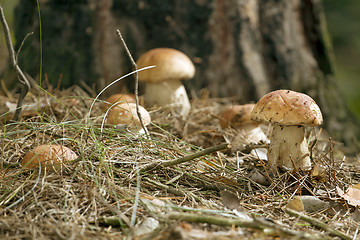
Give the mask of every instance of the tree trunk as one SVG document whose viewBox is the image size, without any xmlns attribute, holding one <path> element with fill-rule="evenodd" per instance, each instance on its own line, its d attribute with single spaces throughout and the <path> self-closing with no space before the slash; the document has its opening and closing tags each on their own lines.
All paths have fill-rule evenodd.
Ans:
<svg viewBox="0 0 360 240">
<path fill-rule="evenodd" d="M 121 30 L 131 52 L 136 59 L 147 50 L 158 47 L 170 47 L 178 49 L 187 54 L 195 63 L 197 72 L 194 79 L 185 83 L 187 90 L 193 94 L 204 88 L 208 89 L 212 97 L 225 97 L 236 96 L 239 103 L 246 103 L 250 101 L 256 101 L 267 92 L 278 89 L 290 89 L 308 94 L 317 101 L 324 115 L 325 127 L 335 139 L 342 141 L 353 150 L 358 148 L 359 128 L 344 103 L 333 78 L 331 51 L 321 1 L 317 0 L 176 0 L 169 1 L 156 0 L 85 0 L 80 3 L 76 1 L 69 6 L 87 5 L 89 8 L 73 8 L 93 15 L 92 21 L 80 21 L 76 12 L 62 11 L 59 16 L 69 18 L 71 29 L 60 26 L 52 36 L 44 27 L 43 31 L 49 39 L 61 38 L 61 44 L 69 44 L 82 35 L 89 34 L 89 41 L 78 50 L 75 45 L 73 50 L 83 56 L 92 57 L 90 63 L 86 61 L 77 64 L 80 73 L 86 71 L 81 77 L 87 79 L 87 83 L 95 80 L 98 90 L 121 75 L 131 71 L 131 66 L 115 33 L 117 27 Z M 50 0 L 40 4 L 44 22 L 49 14 L 44 14 L 48 11 L 57 11 L 53 4 L 62 0 Z M 67 77 L 77 84 L 78 76 L 70 73 Z M 133 79 L 129 78 L 126 85 L 132 90 L 133 86 Z M 17 29 L 20 33 L 17 38 L 20 42 L 25 30 Z M 67 71 L 60 63 L 56 71 Z M 51 69 L 50 63 L 45 63 L 43 69 Z M 120 87 L 112 90 L 124 89 L 125 80 Z M 64 32 L 68 32 L 71 37 L 64 38 Z M 44 44 L 44 48 L 50 56 L 49 50 Z M 52 20 L 47 18 L 48 24 L 52 24 Z M 31 47 L 39 47 L 35 43 Z M 27 55 L 24 49 L 22 55 Z M 19 10 L 24 6 L 19 5 Z M 36 22 L 36 18 L 31 19 Z"/>
</svg>

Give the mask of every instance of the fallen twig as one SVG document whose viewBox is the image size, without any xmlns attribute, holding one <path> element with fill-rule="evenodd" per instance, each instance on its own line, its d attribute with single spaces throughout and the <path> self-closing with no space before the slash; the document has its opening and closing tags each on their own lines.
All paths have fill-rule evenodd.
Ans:
<svg viewBox="0 0 360 240">
<path fill-rule="evenodd" d="M 183 197 L 188 196 L 202 203 L 207 206 L 208 206 L 208 203 L 203 199 L 199 197 L 193 193 L 188 191 L 185 189 L 177 189 L 171 186 L 166 185 L 154 180 L 152 180 L 148 178 L 144 178 L 144 180 L 160 188 L 162 188 L 166 190 L 168 192 L 173 194 L 177 196 Z"/>
<path fill-rule="evenodd" d="M 204 156 L 217 151 L 223 150 L 229 147 L 229 144 L 225 143 L 226 144 L 221 144 L 216 146 L 207 148 L 198 152 L 184 156 L 185 157 L 178 158 L 174 160 L 159 162 L 155 162 L 148 165 L 147 165 L 141 169 L 141 172 L 148 172 L 156 170 L 162 167 L 167 167 L 177 165 L 182 163 L 187 162 L 199 157 Z"/>
<path fill-rule="evenodd" d="M 17 60 L 15 52 L 11 42 L 10 32 L 9 27 L 5 18 L 4 12 L 2 7 L 0 3 L 0 18 L 3 28 L 5 36 L 6 43 L 8 50 L 12 66 L 13 66 L 17 75 L 19 81 L 23 86 L 20 93 L 16 110 L 13 118 L 15 121 L 19 121 L 21 112 L 22 103 L 26 95 L 29 91 L 31 87 L 29 82 L 25 75 L 17 63 Z"/>
<path fill-rule="evenodd" d="M 127 54 L 134 68 L 135 72 L 135 93 L 136 109 L 138 117 L 139 117 L 140 123 L 145 132 L 146 136 L 150 136 L 148 131 L 144 124 L 139 108 L 139 104 L 138 89 L 138 75 L 136 62 L 134 60 L 127 46 L 125 41 L 122 36 L 121 32 L 117 28 L 117 31 L 116 31 L 125 48 Z"/>
<path fill-rule="evenodd" d="M 184 197 L 187 195 L 182 191 L 170 186 L 166 185 L 154 180 L 148 178 L 144 178 L 144 181 L 146 181 L 152 184 L 165 190 L 170 193 L 171 193 L 177 196 Z"/>
<path fill-rule="evenodd" d="M 135 72 L 135 91 L 136 111 L 142 128 L 145 132 L 145 134 L 148 138 L 150 136 L 148 131 L 144 124 L 143 119 L 141 115 L 139 107 L 138 86 L 138 75 L 136 62 L 134 60 L 121 33 L 119 29 L 117 29 L 116 33 L 117 33 L 121 41 L 124 46 L 126 52 L 134 68 Z M 138 167 L 136 167 L 137 171 L 137 189 L 135 197 L 134 205 L 131 220 L 131 226 L 132 228 L 135 224 L 136 220 L 136 215 L 139 201 L 140 191 L 140 186 L 141 188 L 140 181 L 140 172 Z"/>
<path fill-rule="evenodd" d="M 126 226 L 121 219 L 122 218 L 120 218 L 116 216 L 111 216 L 107 217 L 101 217 L 96 220 L 101 224 L 108 226 L 117 227 Z"/>
<path fill-rule="evenodd" d="M 329 233 L 334 236 L 340 237 L 342 239 L 349 240 L 353 239 L 351 237 L 340 231 L 332 228 L 326 224 L 313 218 L 296 211 L 292 210 L 288 208 L 285 208 L 284 211 L 291 216 L 296 217 L 300 219 L 309 223 L 315 227 L 319 229 L 321 229 Z"/>
<path fill-rule="evenodd" d="M 260 230 L 266 230 L 266 234 L 276 235 L 280 235 L 295 236 L 299 239 L 324 239 L 324 237 L 316 235 L 289 229 L 274 223 L 265 223 L 264 221 L 252 220 L 245 220 L 237 218 L 228 218 L 216 216 L 212 216 L 201 214 L 188 213 L 176 212 L 172 212 L 165 217 L 170 220 L 180 220 L 189 222 L 204 223 L 212 224 L 222 226 L 231 226 L 248 228 Z"/>
</svg>

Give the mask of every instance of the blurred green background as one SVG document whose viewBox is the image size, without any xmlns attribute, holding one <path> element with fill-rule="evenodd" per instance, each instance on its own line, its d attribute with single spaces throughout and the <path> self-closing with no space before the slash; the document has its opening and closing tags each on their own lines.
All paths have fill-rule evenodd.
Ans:
<svg viewBox="0 0 360 240">
<path fill-rule="evenodd" d="M 335 77 L 338 83 L 340 91 L 342 91 L 344 99 L 352 112 L 360 119 L 360 68 L 359 64 L 360 60 L 360 0 L 323 0 L 324 7 L 327 20 L 328 28 L 333 44 L 335 59 Z M 13 22 L 13 10 L 19 0 L 0 0 L 0 2 L 4 8 L 6 17 L 11 27 Z M 4 74 L 4 69 L 7 64 L 7 52 L 2 30 L 0 36 L 0 74 Z"/>
<path fill-rule="evenodd" d="M 360 68 L 359 64 L 360 60 L 360 0 L 323 0 L 328 27 L 333 44 L 335 57 L 335 74 L 339 87 L 343 94 L 348 106 L 356 115 L 360 120 Z"/>
</svg>

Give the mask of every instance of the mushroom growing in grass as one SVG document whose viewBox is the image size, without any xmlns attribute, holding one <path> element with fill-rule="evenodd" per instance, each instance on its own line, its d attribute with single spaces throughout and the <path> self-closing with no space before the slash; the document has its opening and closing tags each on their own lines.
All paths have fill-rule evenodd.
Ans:
<svg viewBox="0 0 360 240">
<path fill-rule="evenodd" d="M 276 172 L 278 167 L 283 168 L 299 170 L 309 170 L 311 167 L 311 161 L 307 142 L 305 136 L 305 126 L 316 126 L 322 124 L 323 120 L 321 112 L 318 106 L 312 98 L 304 94 L 288 90 L 278 90 L 269 93 L 262 97 L 256 104 L 251 114 L 252 119 L 259 122 L 268 122 L 272 124 L 272 132 L 270 137 L 269 154 L 269 167 L 272 172 Z"/>
<path fill-rule="evenodd" d="M 107 98 L 103 103 L 102 101 L 100 108 L 105 112 L 106 112 L 108 108 L 112 106 L 113 104 L 118 103 L 115 105 L 118 105 L 124 103 L 136 103 L 135 95 L 134 94 L 126 93 L 116 93 Z"/>
<path fill-rule="evenodd" d="M 122 124 L 126 125 L 129 130 L 141 134 L 145 133 L 145 130 L 142 128 L 141 123 L 136 110 L 136 104 L 134 103 L 124 103 L 114 106 L 109 110 L 107 118 L 107 123 L 113 125 L 117 125 Z M 139 105 L 139 110 L 145 127 L 151 123 L 151 118 L 149 113 L 144 107 L 140 106 Z"/>
<path fill-rule="evenodd" d="M 245 144 L 252 144 L 265 143 L 269 141 L 267 137 L 261 128 L 259 123 L 251 119 L 251 112 L 256 104 L 246 104 L 244 105 L 235 105 L 229 106 L 221 113 L 220 118 L 220 125 L 222 129 L 231 128 L 241 131 L 239 135 L 235 137 L 234 142 L 237 143 L 239 142 Z"/>
<path fill-rule="evenodd" d="M 37 169 L 41 168 L 42 169 L 46 168 L 50 170 L 54 170 L 60 168 L 62 164 L 76 159 L 78 158 L 77 154 L 67 147 L 59 145 L 41 145 L 29 151 L 23 158 L 21 164 L 26 169 Z"/>
<path fill-rule="evenodd" d="M 195 68 L 191 60 L 183 53 L 177 50 L 169 48 L 156 48 L 147 52 L 140 57 L 137 62 L 137 66 L 139 69 L 147 66 L 155 65 L 156 67 L 139 72 L 139 80 L 145 82 L 146 82 L 144 100 L 147 106 L 162 106 L 160 107 L 168 106 L 180 114 L 184 118 L 189 114 L 191 106 L 184 86 L 180 80 L 184 80 L 191 79 L 195 73 Z"/>
</svg>

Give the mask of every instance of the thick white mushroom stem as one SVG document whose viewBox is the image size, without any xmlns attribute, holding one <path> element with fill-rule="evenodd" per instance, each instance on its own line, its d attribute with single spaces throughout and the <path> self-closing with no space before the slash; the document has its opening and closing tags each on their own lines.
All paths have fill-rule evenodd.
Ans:
<svg viewBox="0 0 360 240">
<path fill-rule="evenodd" d="M 311 163 L 309 151 L 305 136 L 305 130 L 303 126 L 296 126 L 274 125 L 272 131 L 270 139 L 269 154 L 269 164 L 270 168 L 274 173 L 279 168 L 285 167 L 289 169 L 305 170 L 309 170 L 311 167 Z"/>
<path fill-rule="evenodd" d="M 171 80 L 167 81 L 162 81 L 157 83 L 147 82 L 145 88 L 144 101 L 147 106 L 153 106 L 168 107 L 174 110 L 178 113 L 184 118 L 188 116 L 191 107 L 185 88 L 180 80 Z"/>
</svg>

